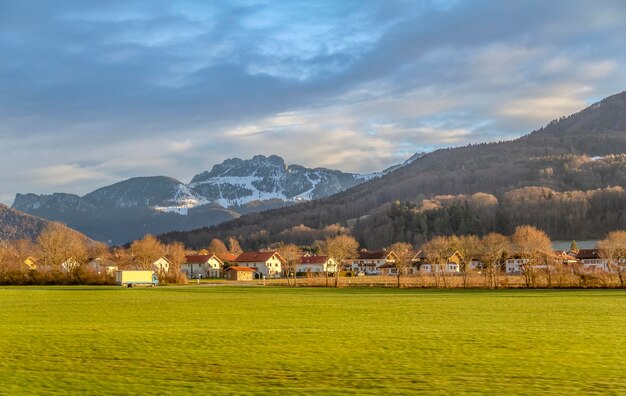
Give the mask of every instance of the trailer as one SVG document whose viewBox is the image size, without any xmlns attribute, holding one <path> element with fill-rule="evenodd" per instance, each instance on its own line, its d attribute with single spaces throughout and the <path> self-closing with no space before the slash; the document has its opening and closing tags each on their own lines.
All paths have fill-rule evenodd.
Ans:
<svg viewBox="0 0 626 396">
<path fill-rule="evenodd" d="M 158 285 L 159 281 L 158 276 L 154 271 L 130 270 L 117 270 L 116 273 L 116 284 L 120 286 L 134 287 L 135 286 L 141 285 L 153 287 Z"/>
</svg>

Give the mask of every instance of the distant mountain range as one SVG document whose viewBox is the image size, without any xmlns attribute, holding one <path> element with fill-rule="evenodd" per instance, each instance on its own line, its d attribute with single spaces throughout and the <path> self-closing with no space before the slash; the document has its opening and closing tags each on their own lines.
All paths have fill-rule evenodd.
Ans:
<svg viewBox="0 0 626 396">
<path fill-rule="evenodd" d="M 614 227 L 626 228 L 626 200 L 621 199 L 619 194 L 610 202 L 594 198 L 603 194 L 587 194 L 581 204 L 573 202 L 567 210 L 567 200 L 572 200 L 568 194 L 558 194 L 558 205 L 556 195 L 549 192 L 588 191 L 609 187 L 626 188 L 626 91 L 605 99 L 577 113 L 554 121 L 544 127 L 516 140 L 494 143 L 476 144 L 457 148 L 443 149 L 421 156 L 403 167 L 331 196 L 292 207 L 247 215 L 214 227 L 179 233 L 172 233 L 162 236 L 165 241 L 180 240 L 192 246 L 206 244 L 213 237 L 238 236 L 247 247 L 254 247 L 282 239 L 291 232 L 298 232 L 302 242 L 318 237 L 321 229 L 332 224 L 355 225 L 364 234 L 376 232 L 398 233 L 400 240 L 405 234 L 414 236 L 424 224 L 405 221 L 415 214 L 410 211 L 400 213 L 394 222 L 387 208 L 394 201 L 411 201 L 418 204 L 425 198 L 443 195 L 486 193 L 502 203 L 514 195 L 517 209 L 528 216 L 514 216 L 509 212 L 491 213 L 497 220 L 486 232 L 493 230 L 506 232 L 522 218 L 527 223 L 540 225 L 550 210 L 555 222 L 567 219 L 570 225 L 568 236 L 575 232 L 581 238 L 596 238 Z M 536 186 L 550 188 L 536 198 L 529 197 L 524 203 L 524 187 Z M 545 207 L 533 217 L 528 215 L 535 199 L 543 199 Z M 451 218 L 425 219 L 442 225 L 452 223 Z M 555 235 L 567 233 L 556 224 L 552 226 Z M 417 227 L 416 229 L 399 229 L 401 223 Z M 506 210 L 507 205 L 494 206 L 493 210 Z M 561 212 L 554 214 L 557 207 Z"/>
<path fill-rule="evenodd" d="M 404 163 L 374 174 L 354 174 L 323 168 L 308 168 L 297 165 L 286 165 L 281 157 L 275 155 L 267 156 L 258 155 L 246 161 L 238 158 L 229 159 L 207 171 L 194 176 L 189 184 L 164 176 L 132 178 L 94 191 L 81 197 L 73 194 L 56 193 L 51 195 L 17 194 L 12 208 L 47 219 L 62 222 L 84 233 L 93 239 L 107 241 L 114 244 L 124 243 L 148 233 L 158 234 L 174 230 L 183 231 L 216 224 L 236 218 L 243 214 L 287 206 L 328 196 L 342 191 L 396 170 L 411 163 L 424 154 L 416 154 Z"/>
</svg>

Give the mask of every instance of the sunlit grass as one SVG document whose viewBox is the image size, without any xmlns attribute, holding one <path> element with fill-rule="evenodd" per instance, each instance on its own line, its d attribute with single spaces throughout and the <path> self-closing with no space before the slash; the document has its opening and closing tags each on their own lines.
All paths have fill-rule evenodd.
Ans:
<svg viewBox="0 0 626 396">
<path fill-rule="evenodd" d="M 75 392 L 89 394 L 122 393 L 333 393 L 337 394 L 440 393 L 619 393 L 626 389 L 624 366 L 626 359 L 626 292 L 613 290 L 577 291 L 460 291 L 372 289 L 310 289 L 246 287 L 187 287 L 146 289 L 57 287 L 0 288 L 0 393 L 19 394 Z"/>
</svg>

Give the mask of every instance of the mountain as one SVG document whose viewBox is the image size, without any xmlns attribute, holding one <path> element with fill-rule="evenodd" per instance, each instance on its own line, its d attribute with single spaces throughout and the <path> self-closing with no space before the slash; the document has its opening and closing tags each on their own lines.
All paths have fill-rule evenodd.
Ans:
<svg viewBox="0 0 626 396">
<path fill-rule="evenodd" d="M 33 216 L 29 215 L 8 207 L 4 205 L 0 204 L 0 240 L 13 240 L 26 239 L 35 240 L 50 222 L 46 220 Z"/>
<path fill-rule="evenodd" d="M 411 157 L 401 164 L 397 164 L 383 170 L 381 176 L 390 173 L 410 164 L 426 155 L 427 153 L 423 152 L 419 152 L 411 156 Z"/>
<path fill-rule="evenodd" d="M 507 192 L 533 186 L 544 187 L 557 192 L 594 190 L 613 186 L 626 188 L 626 91 L 605 99 L 577 113 L 554 121 L 544 127 L 516 140 L 443 149 L 421 156 L 405 166 L 332 196 L 286 208 L 243 216 L 215 227 L 196 230 L 188 233 L 171 233 L 163 236 L 163 240 L 178 240 L 202 244 L 214 237 L 237 236 L 250 247 L 259 246 L 279 239 L 297 227 L 302 233 L 304 228 L 311 235 L 319 236 L 324 227 L 337 223 L 345 225 L 364 220 L 377 211 L 383 210 L 396 200 L 419 202 L 440 195 L 452 195 L 485 193 L 502 200 Z M 372 224 L 368 232 L 388 226 L 388 220 L 381 216 L 379 224 Z M 597 228 L 584 235 L 593 236 L 604 230 Z M 606 218 L 616 216 L 604 210 L 600 212 Z M 626 229 L 626 207 L 622 220 Z M 620 222 L 604 223 L 604 228 Z M 570 213 L 570 217 L 578 214 Z"/>
<path fill-rule="evenodd" d="M 312 169 L 297 165 L 286 165 L 282 158 L 274 155 L 267 157 L 259 155 L 247 160 L 233 158 L 193 177 L 189 184 L 164 176 L 132 178 L 94 191 L 83 196 L 59 193 L 49 195 L 17 194 L 12 208 L 51 220 L 60 221 L 84 233 L 92 238 L 116 244 L 125 243 L 149 233 L 157 234 L 175 230 L 183 231 L 216 224 L 236 218 L 243 214 L 278 208 L 328 196 L 381 176 L 389 171 L 363 175 L 322 168 Z"/>
<path fill-rule="evenodd" d="M 186 230 L 218 223 L 238 217 L 237 213 L 212 204 L 195 205 L 202 200 L 189 191 L 186 185 L 174 179 L 160 176 L 134 178 L 106 187 L 98 189 L 82 197 L 77 195 L 57 193 L 49 195 L 17 194 L 12 208 L 47 219 L 62 222 L 96 240 L 106 241 L 113 244 L 122 244 L 150 233 L 156 234 L 176 230 Z M 177 211 L 169 210 L 176 207 Z"/>
<path fill-rule="evenodd" d="M 194 176 L 189 185 L 190 189 L 208 201 L 218 203 L 224 207 L 240 207 L 255 201 L 266 201 L 279 200 L 285 202 L 298 202 L 325 197 L 352 187 L 377 176 L 380 174 L 365 175 L 346 173 L 336 170 L 321 168 L 312 169 L 297 165 L 291 165 L 287 166 L 281 157 L 274 155 L 267 157 L 259 155 L 249 160 L 229 159 L 220 164 L 213 167 L 211 171 L 202 173 Z"/>
</svg>

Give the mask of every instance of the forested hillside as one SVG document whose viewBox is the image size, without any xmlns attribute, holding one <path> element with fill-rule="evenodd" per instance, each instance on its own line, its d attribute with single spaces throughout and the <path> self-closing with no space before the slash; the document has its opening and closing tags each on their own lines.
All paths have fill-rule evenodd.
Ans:
<svg viewBox="0 0 626 396">
<path fill-rule="evenodd" d="M 500 199 L 490 194 L 478 193 L 471 195 L 441 196 L 416 202 L 404 201 L 384 205 L 367 216 L 358 220 L 352 227 L 352 233 L 362 245 L 372 248 L 382 248 L 399 241 L 419 246 L 435 236 L 473 234 L 482 236 L 494 231 L 510 236 L 518 225 L 531 224 L 545 231 L 554 239 L 601 239 L 609 230 L 626 229 L 626 193 L 622 187 L 613 187 L 595 190 L 558 192 L 545 187 L 527 187 L 507 192 Z"/>
<path fill-rule="evenodd" d="M 549 188 L 555 192 L 575 191 L 577 195 L 594 196 L 590 191 L 612 187 L 626 187 L 626 160 L 623 154 L 626 150 L 626 92 L 610 97 L 578 113 L 554 121 L 547 126 L 524 137 L 512 141 L 474 145 L 435 151 L 396 171 L 333 196 L 287 208 L 248 215 L 215 227 L 184 233 L 172 233 L 162 236 L 165 241 L 180 240 L 192 246 L 204 245 L 212 238 L 234 235 L 251 247 L 274 240 L 292 228 L 301 225 L 320 232 L 326 226 L 337 223 L 354 225 L 357 219 L 383 212 L 394 201 L 406 201 L 418 204 L 424 199 L 442 195 L 474 194 L 479 192 L 493 195 L 498 202 L 497 208 L 502 228 L 508 223 L 512 226 L 521 221 L 541 227 L 542 215 L 534 219 L 515 217 L 506 203 L 513 191 L 533 186 Z M 595 207 L 586 215 L 595 216 L 592 227 L 579 216 L 570 219 L 571 226 L 566 228 L 560 223 L 554 223 L 547 230 L 552 237 L 570 237 L 569 233 L 575 233 L 581 237 L 594 237 L 611 230 L 614 225 L 620 224 L 621 219 L 613 219 L 612 208 L 591 200 Z M 362 234 L 375 233 L 379 224 L 359 225 Z M 440 232 L 434 227 L 428 234 Z M 545 200 L 539 199 L 540 205 L 545 204 Z M 565 212 L 567 219 L 573 214 Z"/>
<path fill-rule="evenodd" d="M 10 208 L 4 205 L 0 204 L 0 240 L 19 240 L 24 239 L 31 240 L 35 240 L 37 237 L 51 222 Z"/>
</svg>

